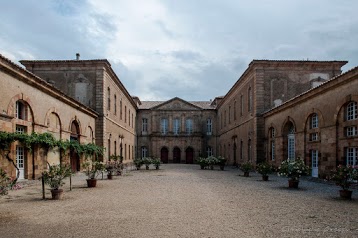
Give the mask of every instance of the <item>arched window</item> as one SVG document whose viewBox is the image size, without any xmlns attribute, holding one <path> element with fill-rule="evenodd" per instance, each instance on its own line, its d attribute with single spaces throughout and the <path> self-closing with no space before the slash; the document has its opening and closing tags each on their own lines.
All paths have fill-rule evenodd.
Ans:
<svg viewBox="0 0 358 238">
<path fill-rule="evenodd" d="M 349 102 L 346 108 L 346 120 L 354 120 L 358 118 L 357 109 L 357 102 L 353 101 Z"/>
<path fill-rule="evenodd" d="M 24 103 L 21 101 L 16 101 L 16 118 L 19 119 L 24 120 L 28 120 L 28 106 Z"/>
</svg>

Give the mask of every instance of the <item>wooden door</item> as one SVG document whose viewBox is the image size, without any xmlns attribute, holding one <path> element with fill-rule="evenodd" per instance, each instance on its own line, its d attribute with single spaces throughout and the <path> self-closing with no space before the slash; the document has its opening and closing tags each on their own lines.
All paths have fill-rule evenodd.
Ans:
<svg viewBox="0 0 358 238">
<path fill-rule="evenodd" d="M 161 149 L 161 159 L 162 163 L 167 164 L 168 162 L 168 149 L 164 147 Z"/>
<path fill-rule="evenodd" d="M 186 149 L 186 164 L 193 164 L 194 160 L 194 152 L 193 148 L 190 147 Z"/>
<path fill-rule="evenodd" d="M 179 148 L 177 147 L 175 147 L 173 151 L 173 163 L 181 163 L 181 152 Z"/>
</svg>

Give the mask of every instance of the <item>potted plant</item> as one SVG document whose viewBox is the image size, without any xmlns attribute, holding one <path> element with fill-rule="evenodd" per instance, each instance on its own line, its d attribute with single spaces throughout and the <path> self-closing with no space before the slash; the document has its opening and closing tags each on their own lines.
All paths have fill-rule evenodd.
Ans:
<svg viewBox="0 0 358 238">
<path fill-rule="evenodd" d="M 142 163 L 145 164 L 146 170 L 150 170 L 149 169 L 150 164 L 152 164 L 152 159 L 147 157 L 142 159 Z"/>
<path fill-rule="evenodd" d="M 63 180 L 67 177 L 71 176 L 72 172 L 70 167 L 66 165 L 51 165 L 53 166 L 49 166 L 49 170 L 42 173 L 43 179 L 45 183 L 45 184 L 49 185 L 51 189 L 52 199 L 57 200 L 62 199 L 63 193 L 63 189 L 59 189 L 65 184 Z"/>
<path fill-rule="evenodd" d="M 218 162 L 219 167 L 220 165 L 220 170 L 224 170 L 224 169 L 227 159 L 223 158 L 225 157 L 218 156 L 217 158 Z"/>
<path fill-rule="evenodd" d="M 212 170 L 214 169 L 214 165 L 218 163 L 218 159 L 217 158 L 213 156 L 209 156 L 206 160 L 207 160 L 207 163 L 210 169 Z"/>
<path fill-rule="evenodd" d="M 107 160 L 107 164 L 106 162 L 105 168 L 107 172 L 107 177 L 108 179 L 112 179 L 113 177 L 113 173 L 116 169 L 116 161 L 110 161 L 112 160 L 108 161 Z"/>
<path fill-rule="evenodd" d="M 281 176 L 285 176 L 289 178 L 288 183 L 289 181 L 289 188 L 298 188 L 299 180 L 301 176 L 309 174 L 309 167 L 305 165 L 303 160 L 302 160 L 298 158 L 294 160 L 292 160 L 288 159 L 283 161 L 278 169 L 278 175 Z"/>
<path fill-rule="evenodd" d="M 332 171 L 332 174 L 330 178 L 332 180 L 336 183 L 336 185 L 341 187 L 343 189 L 339 191 L 340 193 L 340 197 L 344 199 L 351 199 L 352 194 L 352 190 L 348 190 L 353 183 L 357 183 L 358 177 L 358 173 L 357 168 L 351 167 L 353 166 L 348 166 L 338 165 L 335 171 Z"/>
<path fill-rule="evenodd" d="M 272 165 L 265 161 L 266 162 L 263 162 L 257 165 L 256 168 L 257 172 L 261 174 L 262 176 L 262 180 L 264 181 L 268 181 L 268 177 L 270 176 L 267 176 L 273 172 L 273 169 Z"/>
<path fill-rule="evenodd" d="M 133 161 L 135 165 L 137 170 L 141 170 L 140 169 L 143 164 L 143 160 L 139 158 L 137 158 Z"/>
<path fill-rule="evenodd" d="M 244 177 L 249 177 L 249 174 L 253 169 L 254 168 L 251 162 L 248 161 L 240 165 L 240 171 L 241 169 L 244 173 Z"/>
<path fill-rule="evenodd" d="M 97 161 L 87 160 L 87 161 L 83 163 L 84 172 L 88 177 L 88 179 L 86 179 L 88 187 L 96 187 L 97 181 L 97 176 L 104 171 L 105 171 L 105 166 L 103 162 Z"/>
<path fill-rule="evenodd" d="M 196 161 L 197 161 L 197 162 L 200 166 L 201 169 L 205 169 L 208 165 L 206 158 L 199 157 Z"/>
<path fill-rule="evenodd" d="M 10 178 L 6 172 L 1 168 L 0 169 L 0 196 L 9 194 L 8 193 L 8 190 L 16 190 L 21 189 L 21 188 L 20 184 L 18 184 L 16 179 L 14 179 Z"/>
<path fill-rule="evenodd" d="M 152 159 L 152 163 L 155 167 L 156 170 L 159 170 L 159 168 L 161 164 L 161 163 L 160 159 L 156 158 L 157 159 Z"/>
</svg>

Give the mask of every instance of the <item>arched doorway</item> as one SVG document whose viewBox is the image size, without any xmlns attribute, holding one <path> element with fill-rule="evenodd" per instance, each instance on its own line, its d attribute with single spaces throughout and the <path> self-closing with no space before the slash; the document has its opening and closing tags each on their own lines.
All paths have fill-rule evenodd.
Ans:
<svg viewBox="0 0 358 238">
<path fill-rule="evenodd" d="M 78 154 L 72 149 L 70 151 L 70 161 L 71 167 L 73 172 L 80 171 L 80 158 Z M 75 121 L 73 121 L 71 125 L 71 130 L 70 141 L 77 141 L 79 144 L 79 134 L 80 136 L 79 130 L 79 126 L 77 122 Z"/>
<path fill-rule="evenodd" d="M 194 151 L 192 147 L 188 147 L 186 150 L 186 164 L 193 164 L 194 160 Z"/>
<path fill-rule="evenodd" d="M 181 163 L 181 153 L 180 148 L 176 147 L 173 149 L 173 163 Z"/>
<path fill-rule="evenodd" d="M 161 150 L 161 158 L 160 156 L 162 163 L 167 164 L 168 162 L 168 149 L 165 147 L 164 146 Z"/>
</svg>

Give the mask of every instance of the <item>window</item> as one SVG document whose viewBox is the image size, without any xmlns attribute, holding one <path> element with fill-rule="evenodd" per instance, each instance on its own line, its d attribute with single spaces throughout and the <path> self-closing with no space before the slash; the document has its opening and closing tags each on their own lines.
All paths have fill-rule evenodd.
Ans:
<svg viewBox="0 0 358 238">
<path fill-rule="evenodd" d="M 128 117 L 129 127 L 131 125 L 130 114 L 131 116 L 130 108 L 129 110 Z"/>
<path fill-rule="evenodd" d="M 237 104 L 235 99 L 234 104 L 234 122 L 236 119 L 236 109 L 237 105 L 235 104 Z"/>
<path fill-rule="evenodd" d="M 23 102 L 19 101 L 17 101 L 16 104 L 16 118 L 23 120 L 27 120 L 27 107 Z"/>
<path fill-rule="evenodd" d="M 310 141 L 318 141 L 318 133 L 311 133 L 310 136 Z"/>
<path fill-rule="evenodd" d="M 107 110 L 110 110 L 110 89 L 108 86 L 107 93 Z"/>
<path fill-rule="evenodd" d="M 213 155 L 212 147 L 210 146 L 208 146 L 207 149 L 207 155 L 208 157 Z"/>
<path fill-rule="evenodd" d="M 357 126 L 350 126 L 345 128 L 346 132 L 346 136 L 349 137 L 356 136 L 358 135 L 357 130 Z"/>
<path fill-rule="evenodd" d="M 223 128 L 223 114 L 222 112 L 220 118 L 221 124 L 221 128 Z"/>
<path fill-rule="evenodd" d="M 289 129 L 288 136 L 288 159 L 291 160 L 295 160 L 295 141 L 294 128 L 292 125 Z"/>
<path fill-rule="evenodd" d="M 124 110 L 124 114 L 125 112 L 124 117 L 124 121 L 126 124 L 127 116 L 127 108 L 125 105 Z"/>
<path fill-rule="evenodd" d="M 225 109 L 224 114 L 224 126 L 226 126 L 227 113 Z"/>
<path fill-rule="evenodd" d="M 134 117 L 133 112 L 131 116 L 132 122 L 132 128 L 134 128 L 134 118 L 133 120 Z"/>
<path fill-rule="evenodd" d="M 248 92 L 248 111 L 250 112 L 252 109 L 252 92 L 251 87 L 249 87 Z"/>
<path fill-rule="evenodd" d="M 114 115 L 118 114 L 117 113 L 117 98 L 115 94 L 114 96 Z"/>
<path fill-rule="evenodd" d="M 120 101 L 120 118 L 122 121 L 122 98 Z"/>
<path fill-rule="evenodd" d="M 143 146 L 141 149 L 141 158 L 145 158 L 148 157 L 148 151 L 147 147 Z"/>
<path fill-rule="evenodd" d="M 229 109 L 228 114 L 229 112 L 228 118 L 228 122 L 230 125 L 231 121 L 231 106 L 229 106 Z"/>
<path fill-rule="evenodd" d="M 180 120 L 179 118 L 175 118 L 174 121 L 174 126 L 173 124 L 174 128 L 173 128 L 174 130 L 174 135 L 179 135 L 180 131 Z"/>
<path fill-rule="evenodd" d="M 209 119 L 207 119 L 207 135 L 212 135 L 212 121 L 209 117 Z"/>
<path fill-rule="evenodd" d="M 147 132 L 148 130 L 148 119 L 146 118 L 142 118 L 142 132 Z"/>
<path fill-rule="evenodd" d="M 188 135 L 192 134 L 193 130 L 193 123 L 192 119 L 187 119 L 186 122 L 186 131 L 187 135 Z"/>
<path fill-rule="evenodd" d="M 243 142 L 241 139 L 240 144 L 240 159 L 243 160 Z"/>
<path fill-rule="evenodd" d="M 311 124 L 310 122 L 311 129 L 318 128 L 318 116 L 315 112 L 311 117 Z"/>
<path fill-rule="evenodd" d="M 347 120 L 353 120 L 357 119 L 357 102 L 350 102 L 347 106 L 346 112 L 346 116 Z"/>
<path fill-rule="evenodd" d="M 251 139 L 249 139 L 248 142 L 248 161 L 251 161 L 252 157 L 251 159 L 252 154 L 251 156 L 252 149 L 251 146 L 252 148 L 251 143 Z"/>
<path fill-rule="evenodd" d="M 124 148 L 124 158 L 126 161 L 127 157 L 127 146 L 125 143 Z"/>
<path fill-rule="evenodd" d="M 358 147 L 348 147 L 346 150 L 347 166 L 349 165 L 353 166 L 357 166 L 358 164 L 357 155 L 358 157 Z"/>
<path fill-rule="evenodd" d="M 161 121 L 161 134 L 163 135 L 167 134 L 168 130 L 168 119 L 166 118 L 162 118 Z"/>
<path fill-rule="evenodd" d="M 241 103 L 240 108 L 240 116 L 243 116 L 243 108 L 244 104 L 243 99 L 243 95 L 241 95 L 240 98 L 240 105 Z"/>
<path fill-rule="evenodd" d="M 117 141 L 114 141 L 114 155 L 117 156 Z"/>
<path fill-rule="evenodd" d="M 18 133 L 22 134 L 26 133 L 26 127 L 24 126 L 16 125 L 16 133 Z"/>
<path fill-rule="evenodd" d="M 112 140 L 108 139 L 108 160 L 110 158 L 111 152 L 111 141 Z"/>
<path fill-rule="evenodd" d="M 275 128 L 271 128 L 270 132 L 271 142 L 271 160 L 274 161 L 275 159 Z"/>
</svg>

